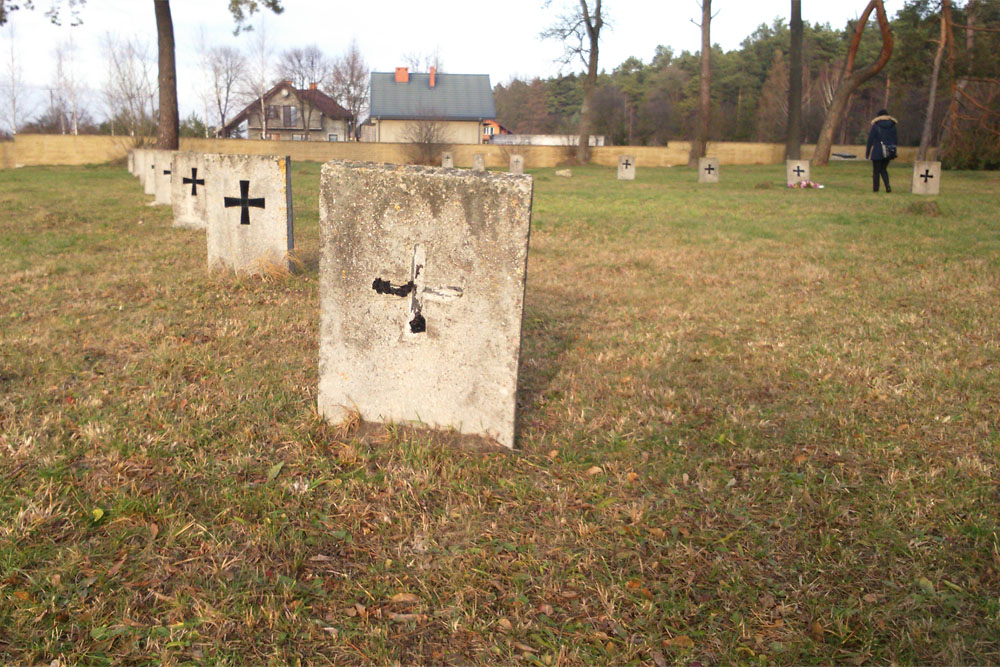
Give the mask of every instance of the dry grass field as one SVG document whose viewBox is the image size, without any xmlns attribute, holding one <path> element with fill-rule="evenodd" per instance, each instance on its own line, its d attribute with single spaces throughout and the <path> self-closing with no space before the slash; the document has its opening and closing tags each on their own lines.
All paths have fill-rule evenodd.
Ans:
<svg viewBox="0 0 1000 667">
<path fill-rule="evenodd" d="M 139 185 L 120 165 L 0 170 L 0 664 L 47 664 L 506 664 L 997 663 L 1000 658 L 1000 184 L 997 173 L 945 172 L 941 197 L 922 199 L 908 194 L 909 166 L 893 165 L 894 194 L 872 194 L 867 164 L 841 164 L 815 171 L 824 191 L 792 191 L 782 186 L 784 167 L 724 167 L 722 184 L 698 187 L 690 169 L 639 169 L 636 182 L 617 182 L 611 168 L 575 169 L 572 180 L 537 170 L 519 396 L 519 448 L 514 453 L 456 443 L 452 437 L 403 428 L 331 427 L 317 418 L 317 164 L 293 165 L 298 271 L 259 279 L 206 272 L 204 232 L 171 229 L 168 209 L 147 207 Z"/>
</svg>

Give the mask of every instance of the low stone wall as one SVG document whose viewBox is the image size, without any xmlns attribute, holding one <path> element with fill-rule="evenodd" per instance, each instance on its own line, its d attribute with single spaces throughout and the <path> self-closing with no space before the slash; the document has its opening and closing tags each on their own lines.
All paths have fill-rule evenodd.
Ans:
<svg viewBox="0 0 1000 667">
<path fill-rule="evenodd" d="M 349 160 L 404 164 L 411 161 L 411 148 L 408 144 L 341 142 L 319 142 L 201 139 L 185 138 L 180 141 L 180 150 L 209 153 L 290 155 L 293 161 L 310 161 Z M 52 135 L 17 135 L 14 142 L 0 142 L 0 168 L 30 165 L 78 165 L 108 162 L 123 157 L 137 142 L 131 137 Z M 511 146 L 487 144 L 483 145 L 457 145 L 452 148 L 456 167 L 471 168 L 474 154 L 484 153 L 487 167 L 508 168 L 510 155 L 523 154 L 526 168 L 548 168 L 572 163 L 576 148 L 568 146 Z M 619 154 L 635 155 L 637 167 L 668 167 L 686 165 L 690 146 L 688 142 L 678 140 L 663 147 L 629 146 L 595 147 L 591 149 L 593 164 L 616 167 Z M 784 159 L 784 144 L 725 142 L 709 142 L 707 155 L 719 158 L 721 165 L 780 164 Z M 865 146 L 838 145 L 833 148 L 834 153 L 852 154 L 863 160 Z M 918 150 L 914 147 L 899 147 L 900 162 L 913 162 Z M 802 145 L 803 158 L 811 159 L 815 147 L 811 145 Z"/>
</svg>

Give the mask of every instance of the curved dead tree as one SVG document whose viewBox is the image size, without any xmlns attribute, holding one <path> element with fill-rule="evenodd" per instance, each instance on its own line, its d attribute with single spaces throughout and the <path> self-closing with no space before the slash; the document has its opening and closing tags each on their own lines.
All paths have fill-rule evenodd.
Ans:
<svg viewBox="0 0 1000 667">
<path fill-rule="evenodd" d="M 842 121 L 847 109 L 849 98 L 856 89 L 879 73 L 890 60 L 894 44 L 890 26 L 885 10 L 883 0 L 870 0 L 864 12 L 856 24 L 854 33 L 837 88 L 820 131 L 812 164 L 819 166 L 826 165 L 829 160 L 835 130 Z M 855 69 L 855 61 L 864 30 L 873 11 L 875 10 L 882 38 L 882 47 L 878 60 L 860 69 Z"/>
</svg>

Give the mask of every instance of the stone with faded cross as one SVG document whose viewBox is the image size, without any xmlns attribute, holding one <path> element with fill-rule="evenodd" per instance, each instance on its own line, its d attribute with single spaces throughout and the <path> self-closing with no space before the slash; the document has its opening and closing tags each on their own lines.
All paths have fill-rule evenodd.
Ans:
<svg viewBox="0 0 1000 667">
<path fill-rule="evenodd" d="M 699 170 L 698 183 L 720 183 L 720 178 L 719 169 L 720 163 L 718 158 L 714 157 L 704 157 L 699 159 Z"/>
<path fill-rule="evenodd" d="M 290 168 L 290 158 L 264 155 L 228 155 L 204 154 L 203 159 L 209 195 L 206 200 L 208 264 L 210 269 L 225 268 L 244 273 L 265 273 L 275 270 L 284 271 L 290 269 L 290 253 L 294 247 Z"/>
<path fill-rule="evenodd" d="M 618 157 L 617 176 L 618 180 L 634 180 L 636 176 L 635 157 L 634 155 L 621 155 Z"/>
<path fill-rule="evenodd" d="M 454 168 L 454 153 L 451 151 L 444 151 L 441 155 L 441 166 L 444 168 Z"/>
<path fill-rule="evenodd" d="M 485 170 L 485 155 L 482 153 L 475 153 L 473 156 L 473 164 L 472 169 L 474 170 L 481 171 Z"/>
<path fill-rule="evenodd" d="M 207 225 L 207 199 L 211 193 L 208 185 L 204 154 L 189 152 L 176 152 L 173 157 L 171 169 L 173 176 L 172 186 L 173 226 L 178 227 L 205 229 Z"/>
<path fill-rule="evenodd" d="M 789 185 L 797 185 L 804 181 L 811 181 L 810 170 L 810 161 L 806 160 L 796 160 L 790 159 L 786 161 L 786 183 Z"/>
<path fill-rule="evenodd" d="M 157 150 L 155 160 L 156 166 L 154 170 L 156 182 L 155 183 L 154 204 L 159 205 L 172 206 L 172 163 L 173 157 L 176 151 L 164 150 Z"/>
<path fill-rule="evenodd" d="M 330 162 L 323 166 L 320 190 L 320 306 L 321 316 L 318 409 L 330 421 L 340 423 L 356 411 L 364 421 L 418 424 L 486 437 L 510 448 L 514 445 L 518 369 L 533 184 L 531 176 L 353 162 Z"/>
<path fill-rule="evenodd" d="M 937 195 L 940 193 L 941 171 L 941 162 L 935 161 L 914 161 L 912 187 L 911 191 L 913 194 L 930 195 Z"/>
<path fill-rule="evenodd" d="M 510 156 L 509 163 L 509 172 L 513 174 L 524 174 L 524 169 L 525 161 L 523 155 L 516 154 Z"/>
</svg>

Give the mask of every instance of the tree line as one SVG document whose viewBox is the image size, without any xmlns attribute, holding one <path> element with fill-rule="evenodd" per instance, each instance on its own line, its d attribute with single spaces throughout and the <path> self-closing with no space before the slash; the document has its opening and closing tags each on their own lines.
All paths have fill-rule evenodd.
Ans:
<svg viewBox="0 0 1000 667">
<path fill-rule="evenodd" d="M 1000 60 L 995 56 L 1000 46 L 1000 0 L 970 0 L 961 5 L 941 0 L 910 0 L 887 22 L 894 45 L 885 67 L 848 94 L 844 112 L 832 132 L 833 143 L 864 144 L 875 112 L 884 107 L 900 120 L 900 142 L 904 145 L 920 146 L 925 118 L 931 118 L 930 144 L 942 146 L 942 157 L 955 166 L 1000 168 Z M 664 145 L 673 140 L 691 140 L 697 136 L 703 62 L 699 51 L 675 53 L 669 46 L 658 46 L 647 62 L 635 56 L 595 76 L 589 123 L 590 131 L 617 145 Z M 711 47 L 711 81 L 707 136 L 712 140 L 784 143 L 788 135 L 792 32 L 784 16 L 758 27 L 738 48 L 726 52 L 717 45 Z M 547 78 L 516 79 L 494 86 L 498 122 L 514 133 L 575 134 L 580 127 L 587 74 L 569 73 Z M 857 26 L 854 20 L 840 28 L 802 22 L 801 99 L 800 141 L 816 144 L 845 76 L 845 64 Z M 859 66 L 877 62 L 885 50 L 877 16 L 872 12 L 868 29 L 861 31 L 855 59 Z M 944 53 L 936 80 L 932 75 L 938 52 Z M 942 37 L 942 13 L 949 14 L 946 35 Z M 938 91 L 928 114 L 932 86 Z"/>
</svg>

